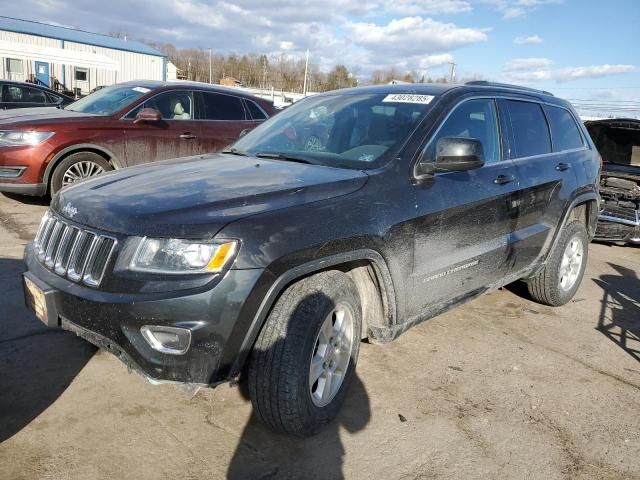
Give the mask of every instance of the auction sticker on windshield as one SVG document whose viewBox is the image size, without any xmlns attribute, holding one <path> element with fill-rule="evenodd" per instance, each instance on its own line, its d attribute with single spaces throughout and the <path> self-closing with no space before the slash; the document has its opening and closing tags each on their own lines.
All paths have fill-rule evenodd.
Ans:
<svg viewBox="0 0 640 480">
<path fill-rule="evenodd" d="M 382 100 L 383 102 L 406 103 L 429 104 L 433 100 L 434 96 L 428 95 L 406 94 L 389 94 Z"/>
</svg>

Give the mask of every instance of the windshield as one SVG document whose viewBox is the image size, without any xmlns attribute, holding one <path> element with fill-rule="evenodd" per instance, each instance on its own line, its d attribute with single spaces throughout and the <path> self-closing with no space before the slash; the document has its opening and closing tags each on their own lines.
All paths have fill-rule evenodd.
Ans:
<svg viewBox="0 0 640 480">
<path fill-rule="evenodd" d="M 392 158 L 424 116 L 433 97 L 426 95 L 400 94 L 336 94 L 309 97 L 278 114 L 233 144 L 235 151 L 252 155 L 277 156 L 284 159 L 304 160 L 311 163 L 346 168 L 366 169 L 377 167 Z"/>
<path fill-rule="evenodd" d="M 133 102 L 150 91 L 150 89 L 145 87 L 133 86 L 112 86 L 103 88 L 87 96 L 80 99 L 64 108 L 68 110 L 104 116 L 112 115 Z"/>
</svg>

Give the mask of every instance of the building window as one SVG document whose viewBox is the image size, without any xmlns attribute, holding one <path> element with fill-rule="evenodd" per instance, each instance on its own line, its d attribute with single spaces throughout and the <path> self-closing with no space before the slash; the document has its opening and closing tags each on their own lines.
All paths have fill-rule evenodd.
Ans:
<svg viewBox="0 0 640 480">
<path fill-rule="evenodd" d="M 88 81 L 88 78 L 89 74 L 88 69 L 84 68 L 80 68 L 76 67 L 75 70 L 75 80 L 84 82 Z"/>
<path fill-rule="evenodd" d="M 6 66 L 9 80 L 13 80 L 24 81 L 24 71 L 23 60 L 19 59 L 7 58 L 6 61 Z"/>
</svg>

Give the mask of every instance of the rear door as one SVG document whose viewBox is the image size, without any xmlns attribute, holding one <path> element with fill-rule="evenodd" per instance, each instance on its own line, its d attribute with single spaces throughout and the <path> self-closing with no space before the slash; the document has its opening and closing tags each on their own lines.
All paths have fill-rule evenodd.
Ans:
<svg viewBox="0 0 640 480">
<path fill-rule="evenodd" d="M 194 118 L 196 109 L 193 90 L 173 90 L 162 92 L 150 98 L 127 115 L 121 120 L 125 135 L 125 161 L 128 166 L 160 160 L 189 156 L 202 153 L 200 141 L 200 122 Z M 156 122 L 134 123 L 135 116 L 141 108 L 153 108 L 161 113 L 162 121 Z"/>
<path fill-rule="evenodd" d="M 562 128 L 557 130 L 554 149 L 552 143 L 551 132 L 545 111 L 548 107 L 534 101 L 503 99 L 501 105 L 508 119 L 509 145 L 509 154 L 515 165 L 520 184 L 520 196 L 518 200 L 516 253 L 513 270 L 518 271 L 530 266 L 546 248 L 561 218 L 566 203 L 575 189 L 576 180 L 575 173 L 574 156 L 586 147 L 565 149 L 571 142 L 570 138 L 563 139 Z M 554 118 L 559 115 L 559 121 L 563 122 L 563 112 L 554 112 Z"/>
<path fill-rule="evenodd" d="M 243 131 L 255 128 L 262 120 L 254 120 L 243 99 L 233 95 L 214 92 L 197 91 L 195 93 L 199 110 L 198 116 L 200 120 L 200 145 L 203 152 L 214 152 L 222 150 L 237 140 Z"/>
<path fill-rule="evenodd" d="M 438 139 L 448 137 L 465 137 L 479 139 L 483 145 L 485 165 L 477 170 L 435 173 L 433 178 L 416 184 L 417 218 L 415 233 L 413 281 L 414 290 L 412 314 L 417 315 L 429 308 L 491 285 L 500 280 L 513 262 L 510 236 L 516 226 L 513 207 L 517 196 L 518 182 L 512 162 L 503 156 L 499 115 L 495 98 L 477 98 L 464 101 L 456 106 L 431 139 L 425 150 L 426 157 L 435 159 L 435 149 Z"/>
</svg>

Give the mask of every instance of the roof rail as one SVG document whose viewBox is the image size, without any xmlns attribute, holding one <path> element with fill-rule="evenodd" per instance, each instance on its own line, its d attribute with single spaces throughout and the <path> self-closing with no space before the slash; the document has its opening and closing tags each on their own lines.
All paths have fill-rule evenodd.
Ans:
<svg viewBox="0 0 640 480">
<path fill-rule="evenodd" d="M 554 96 L 553 94 L 547 91 L 538 89 L 511 84 L 487 81 L 483 80 L 466 81 L 465 85 L 474 86 L 483 86 L 500 87 L 519 90 L 537 93 L 541 93 L 547 95 Z"/>
</svg>

